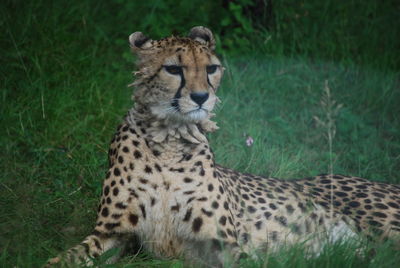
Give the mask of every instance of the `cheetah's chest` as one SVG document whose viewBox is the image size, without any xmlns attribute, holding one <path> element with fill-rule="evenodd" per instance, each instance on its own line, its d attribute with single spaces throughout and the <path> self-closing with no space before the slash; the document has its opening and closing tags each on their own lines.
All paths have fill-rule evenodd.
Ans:
<svg viewBox="0 0 400 268">
<path fill-rule="evenodd" d="M 137 197 L 135 201 L 141 214 L 142 218 L 138 227 L 143 245 L 156 255 L 161 256 L 175 257 L 181 255 L 183 251 L 183 242 L 186 236 L 190 231 L 185 223 L 185 219 L 196 201 L 197 195 L 205 191 L 204 187 L 205 183 L 197 180 L 196 176 L 186 174 L 179 168 L 186 169 L 182 167 L 178 168 L 165 165 L 160 165 L 161 169 L 153 169 L 151 173 L 148 172 L 132 174 L 137 178 L 125 188 L 130 192 L 134 191 Z M 146 162 L 143 168 L 154 166 L 157 163 Z"/>
</svg>

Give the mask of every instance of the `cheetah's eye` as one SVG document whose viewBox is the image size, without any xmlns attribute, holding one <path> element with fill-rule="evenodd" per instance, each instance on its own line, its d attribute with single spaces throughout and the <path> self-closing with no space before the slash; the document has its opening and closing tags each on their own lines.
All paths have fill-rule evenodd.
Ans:
<svg viewBox="0 0 400 268">
<path fill-rule="evenodd" d="M 211 74 L 215 73 L 217 69 L 219 66 L 217 65 L 208 65 L 206 68 L 206 70 L 207 74 Z"/>
<path fill-rule="evenodd" d="M 182 73 L 182 68 L 181 66 L 173 65 L 165 65 L 164 67 L 167 72 L 173 75 L 178 75 Z"/>
</svg>

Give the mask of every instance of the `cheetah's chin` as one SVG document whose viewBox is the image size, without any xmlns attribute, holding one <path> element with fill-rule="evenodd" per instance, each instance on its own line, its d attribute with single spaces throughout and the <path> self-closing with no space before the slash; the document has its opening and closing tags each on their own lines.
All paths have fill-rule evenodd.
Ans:
<svg viewBox="0 0 400 268">
<path fill-rule="evenodd" d="M 208 116 L 208 111 L 202 108 L 197 108 L 199 109 L 193 110 L 184 114 L 183 113 L 184 117 L 188 119 L 188 121 L 197 122 L 201 121 L 207 118 Z"/>
</svg>

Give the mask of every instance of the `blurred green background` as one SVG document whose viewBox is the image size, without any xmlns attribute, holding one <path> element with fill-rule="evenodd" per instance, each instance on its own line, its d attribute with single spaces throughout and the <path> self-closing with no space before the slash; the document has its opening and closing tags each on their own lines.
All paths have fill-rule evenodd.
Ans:
<svg viewBox="0 0 400 268">
<path fill-rule="evenodd" d="M 116 0 L 59 1 L 41 0 L 32 1 L 4 0 L 0 3 L 0 58 L 0 267 L 39 267 L 48 258 L 77 243 L 91 231 L 96 215 L 96 208 L 107 163 L 108 144 L 116 127 L 131 104 L 131 89 L 125 86 L 133 81 L 134 60 L 127 41 L 130 32 L 141 31 L 155 40 L 170 35 L 185 35 L 191 27 L 201 25 L 209 27 L 217 39 L 217 52 L 227 70 L 219 94 L 223 102 L 217 110 L 217 120 L 221 129 L 209 137 L 219 163 L 242 171 L 286 178 L 315 175 L 332 171 L 400 184 L 400 1 L 350 0 L 346 1 L 318 0 L 290 1 L 286 0 L 186 1 L 156 0 L 138 1 Z M 395 267 L 400 261 L 400 255 L 386 247 L 379 247 L 374 259 L 358 259 L 346 245 L 329 248 L 315 260 L 305 260 L 302 250 L 284 251 L 266 259 L 274 267 Z M 123 259 L 116 267 L 182 267 L 181 260 L 160 261 L 144 253 Z M 260 267 L 263 263 L 249 262 L 246 267 Z M 255 140 L 252 146 L 245 145 L 249 136 Z"/>
<path fill-rule="evenodd" d="M 382 68 L 389 67 L 395 69 L 400 67 L 400 29 L 399 2 L 395 0 L 381 1 L 364 1 L 360 0 L 338 1 L 244 0 L 231 1 L 227 0 L 205 1 L 199 0 L 186 1 L 160 0 L 138 1 L 117 0 L 111 1 L 2 1 L 2 23 L 3 29 L 2 48 L 11 48 L 18 44 L 24 51 L 33 45 L 43 45 L 43 48 L 58 46 L 71 46 L 76 43 L 82 47 L 98 45 L 104 50 L 112 45 L 114 49 L 127 50 L 120 44 L 126 44 L 126 34 L 139 30 L 155 38 L 186 33 L 191 26 L 202 25 L 209 27 L 223 42 L 219 44 L 219 50 L 235 54 L 250 53 L 269 55 L 283 55 L 290 56 L 299 54 L 318 59 L 353 61 Z M 6 60 L 13 60 L 12 55 L 5 53 Z"/>
</svg>

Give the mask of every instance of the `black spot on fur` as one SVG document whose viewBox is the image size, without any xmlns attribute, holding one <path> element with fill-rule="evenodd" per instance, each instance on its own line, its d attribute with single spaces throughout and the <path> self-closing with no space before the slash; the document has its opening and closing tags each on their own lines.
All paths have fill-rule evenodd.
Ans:
<svg viewBox="0 0 400 268">
<path fill-rule="evenodd" d="M 261 197 L 260 196 L 257 200 L 258 202 L 262 204 L 266 203 L 265 199 Z"/>
<path fill-rule="evenodd" d="M 150 168 L 148 165 L 146 165 L 144 171 L 149 174 L 153 173 L 152 172 L 151 166 Z"/>
<path fill-rule="evenodd" d="M 376 203 L 373 205 L 377 208 L 385 210 L 389 208 L 389 207 L 384 204 L 380 203 Z"/>
<path fill-rule="evenodd" d="M 194 180 L 193 179 L 186 177 L 182 180 L 186 183 L 190 183 Z"/>
<path fill-rule="evenodd" d="M 255 207 L 251 206 L 249 206 L 248 205 L 247 210 L 249 213 L 253 213 L 257 211 Z"/>
<path fill-rule="evenodd" d="M 218 209 L 219 205 L 219 203 L 215 201 L 213 201 L 212 204 L 212 208 L 217 209 Z"/>
<path fill-rule="evenodd" d="M 342 190 L 347 191 L 353 191 L 353 188 L 348 186 L 342 186 L 342 188 L 341 186 Z"/>
<path fill-rule="evenodd" d="M 271 213 L 267 211 L 267 212 L 264 213 L 264 217 L 268 220 L 272 215 Z"/>
<path fill-rule="evenodd" d="M 205 174 L 205 170 L 202 168 L 199 173 L 200 176 L 204 176 Z"/>
<path fill-rule="evenodd" d="M 289 214 L 293 214 L 294 210 L 295 210 L 292 205 L 288 204 L 287 206 L 286 204 L 286 209 L 288 213 Z"/>
<path fill-rule="evenodd" d="M 224 190 L 222 186 L 219 186 L 219 190 L 221 194 L 224 194 Z"/>
<path fill-rule="evenodd" d="M 118 222 L 116 223 L 107 223 L 106 222 L 105 227 L 107 230 L 111 230 L 115 228 L 120 226 L 120 223 Z"/>
<path fill-rule="evenodd" d="M 376 192 L 372 192 L 372 196 L 373 195 L 379 198 L 385 198 L 385 195 L 381 193 Z"/>
<path fill-rule="evenodd" d="M 119 202 L 115 204 L 115 207 L 119 209 L 125 209 L 128 207 L 121 202 Z"/>
<path fill-rule="evenodd" d="M 198 232 L 199 232 L 203 223 L 203 221 L 201 217 L 198 217 L 194 219 L 192 224 L 192 228 L 193 232 L 197 233 Z"/>
<path fill-rule="evenodd" d="M 132 140 L 132 144 L 136 147 L 139 146 L 140 142 L 135 140 Z"/>
<path fill-rule="evenodd" d="M 183 221 L 187 222 L 188 221 L 190 220 L 192 213 L 192 208 L 189 208 L 186 212 L 185 217 L 184 215 Z"/>
<path fill-rule="evenodd" d="M 118 219 L 123 215 L 121 214 L 113 214 L 110 216 L 114 219 Z"/>
<path fill-rule="evenodd" d="M 121 172 L 120 171 L 116 166 L 114 169 L 114 172 L 113 172 L 115 176 L 120 176 Z"/>
<path fill-rule="evenodd" d="M 201 209 L 202 213 L 204 213 L 206 216 L 211 217 L 213 214 L 213 212 L 205 210 L 204 208 Z"/>
<path fill-rule="evenodd" d="M 134 129 L 130 128 L 129 130 L 132 134 L 136 135 L 137 133 Z"/>
<path fill-rule="evenodd" d="M 229 205 L 228 202 L 225 201 L 223 205 L 225 210 L 228 210 L 229 209 Z"/>
<path fill-rule="evenodd" d="M 383 224 L 374 220 L 370 220 L 368 223 L 373 226 L 378 227 L 382 227 L 383 225 Z"/>
<path fill-rule="evenodd" d="M 379 212 L 373 212 L 372 215 L 380 218 L 387 218 L 387 215 L 385 213 Z"/>
<path fill-rule="evenodd" d="M 135 149 L 134 156 L 136 159 L 140 159 L 142 157 L 142 153 L 140 151 L 136 150 Z"/>
<path fill-rule="evenodd" d="M 187 204 L 188 204 L 194 200 L 196 198 L 192 196 L 193 197 L 191 197 L 188 199 Z"/>
<path fill-rule="evenodd" d="M 163 171 L 162 170 L 162 169 L 159 164 L 155 163 L 155 165 L 154 165 L 156 170 L 159 172 Z"/>
<path fill-rule="evenodd" d="M 367 213 L 365 211 L 361 210 L 357 210 L 356 213 L 359 215 L 366 215 Z"/>
<path fill-rule="evenodd" d="M 368 197 L 368 195 L 364 193 L 356 193 L 356 195 L 354 195 L 358 198 L 364 198 Z"/>
<path fill-rule="evenodd" d="M 347 193 L 343 192 L 336 191 L 334 194 L 339 197 L 346 197 L 349 195 Z"/>
<path fill-rule="evenodd" d="M 224 226 L 226 225 L 227 218 L 225 217 L 227 216 L 221 216 L 219 220 L 219 223 Z"/>
<path fill-rule="evenodd" d="M 360 206 L 361 205 L 360 202 L 356 201 L 352 201 L 348 203 L 349 206 L 355 208 Z"/>
<path fill-rule="evenodd" d="M 104 217 L 108 217 L 109 213 L 109 211 L 107 207 L 104 207 L 102 210 L 101 215 Z"/>
<path fill-rule="evenodd" d="M 325 184 L 330 184 L 331 182 L 331 180 L 327 179 L 322 179 L 320 182 L 320 183 Z"/>
<path fill-rule="evenodd" d="M 139 197 L 135 190 L 131 188 L 127 189 L 129 190 L 130 194 L 131 195 L 135 197 L 135 198 L 139 198 Z"/>
<path fill-rule="evenodd" d="M 132 225 L 135 226 L 136 226 L 137 222 L 138 224 L 138 219 L 139 219 L 137 215 L 135 214 L 130 214 L 129 216 L 129 220 Z"/>
<path fill-rule="evenodd" d="M 271 203 L 270 202 L 269 206 L 271 209 L 276 210 L 277 208 L 275 204 Z"/>
<path fill-rule="evenodd" d="M 215 187 L 211 184 L 209 184 L 208 187 L 208 191 L 212 192 L 214 188 Z"/>
<path fill-rule="evenodd" d="M 398 221 L 390 221 L 390 224 L 395 226 L 400 227 L 400 222 Z"/>
<path fill-rule="evenodd" d="M 141 210 L 143 217 L 144 218 L 146 218 L 146 213 L 145 206 L 142 204 L 139 205 L 139 206 Z"/>
<path fill-rule="evenodd" d="M 287 221 L 286 217 L 282 216 L 275 216 L 275 220 L 279 222 L 281 225 L 286 226 L 287 226 Z"/>
<path fill-rule="evenodd" d="M 110 189 L 108 185 L 104 187 L 104 191 L 103 192 L 104 196 L 108 196 L 109 192 Z"/>
<path fill-rule="evenodd" d="M 117 187 L 113 189 L 113 195 L 116 196 L 118 195 L 119 191 L 119 189 Z"/>
</svg>

